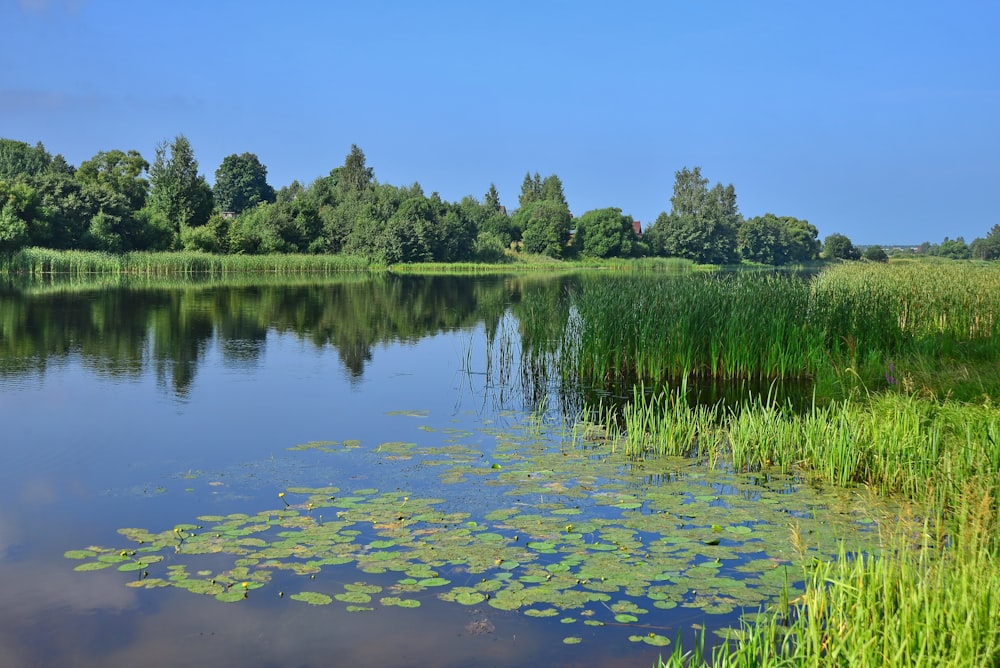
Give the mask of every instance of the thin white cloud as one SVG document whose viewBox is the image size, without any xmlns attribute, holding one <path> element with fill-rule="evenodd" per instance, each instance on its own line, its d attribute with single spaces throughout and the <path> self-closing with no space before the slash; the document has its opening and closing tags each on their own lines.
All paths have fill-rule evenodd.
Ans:
<svg viewBox="0 0 1000 668">
<path fill-rule="evenodd" d="M 47 13 L 55 7 L 63 7 L 72 13 L 79 11 L 86 3 L 86 0 L 64 0 L 60 2 L 57 0 L 17 0 L 18 8 L 23 12 L 37 14 L 42 14 Z"/>
<path fill-rule="evenodd" d="M 71 94 L 60 91 L 32 89 L 0 89 L 0 114 L 62 111 L 72 109 L 94 109 L 105 105 L 110 101 L 95 95 L 79 95 Z M 30 0 L 38 3 L 42 0 Z"/>
</svg>

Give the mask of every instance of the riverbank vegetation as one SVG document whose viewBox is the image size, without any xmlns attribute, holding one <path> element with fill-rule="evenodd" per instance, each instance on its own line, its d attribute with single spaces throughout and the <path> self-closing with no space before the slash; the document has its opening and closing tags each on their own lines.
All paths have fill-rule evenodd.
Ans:
<svg viewBox="0 0 1000 668">
<path fill-rule="evenodd" d="M 669 211 L 663 211 L 647 229 L 619 207 L 610 206 L 573 215 L 558 175 L 526 174 L 516 203 L 504 204 L 492 183 L 481 200 L 470 195 L 457 202 L 445 202 L 435 191 L 427 195 L 419 183 L 398 187 L 378 182 L 360 147 L 352 146 L 343 163 L 306 186 L 296 181 L 277 189 L 268 184 L 266 166 L 251 152 L 226 156 L 216 171 L 213 187 L 200 172 L 191 142 L 181 135 L 156 147 L 151 164 L 137 150 L 103 150 L 77 167 L 39 145 L 0 138 L 0 258 L 29 247 L 119 254 L 138 251 L 198 251 L 222 255 L 308 254 L 360 256 L 372 264 L 505 262 L 513 255 L 534 254 L 556 259 L 666 257 L 687 259 L 699 264 L 728 265 L 745 262 L 773 265 L 800 264 L 825 258 L 858 259 L 862 253 L 843 235 L 832 233 L 821 246 L 818 229 L 805 220 L 769 213 L 745 218 L 739 210 L 734 185 L 710 184 L 698 167 L 676 171 Z M 989 234 L 967 246 L 963 239 L 926 247 L 944 257 L 1000 258 L 1000 226 L 994 226 Z M 7 262 L 8 271 L 21 265 Z"/>
<path fill-rule="evenodd" d="M 788 471 L 814 483 L 864 487 L 903 503 L 903 514 L 885 519 L 880 544 L 827 561 L 800 560 L 804 593 L 767 610 L 715 647 L 677 648 L 663 665 L 716 666 L 993 666 L 1000 658 L 1000 634 L 995 623 L 1000 583 L 995 564 L 1000 553 L 997 526 L 1000 509 L 1000 392 L 997 267 L 922 263 L 918 265 L 849 265 L 829 268 L 811 280 L 775 288 L 770 279 L 754 282 L 743 276 L 689 286 L 678 280 L 652 291 L 671 295 L 665 304 L 629 309 L 594 285 L 581 284 L 580 348 L 567 356 L 571 364 L 598 377 L 629 375 L 634 378 L 672 377 L 679 372 L 722 377 L 758 374 L 779 380 L 803 373 L 816 379 L 812 404 L 803 409 L 769 395 L 750 396 L 735 406 L 690 402 L 688 380 L 651 393 L 638 384 L 625 408 L 601 413 L 605 431 L 621 433 L 620 450 L 633 460 L 677 454 L 698 457 L 709 466 L 761 472 Z M 643 312 L 672 305 L 670 324 L 659 326 Z M 614 286 L 622 304 L 645 300 L 624 282 Z M 791 521 L 788 536 L 794 546 L 809 541 Z M 789 363 L 773 363 L 777 354 L 788 355 Z M 604 327 L 587 327 L 604 317 Z M 654 341 L 650 351 L 639 341 Z M 789 344 L 772 348 L 775 339 Z"/>
</svg>

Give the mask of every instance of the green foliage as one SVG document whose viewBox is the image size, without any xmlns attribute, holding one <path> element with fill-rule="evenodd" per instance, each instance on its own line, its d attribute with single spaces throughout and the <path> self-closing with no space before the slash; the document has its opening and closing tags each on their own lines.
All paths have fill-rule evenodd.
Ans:
<svg viewBox="0 0 1000 668">
<path fill-rule="evenodd" d="M 198 173 L 198 165 L 190 143 L 184 135 L 178 135 L 170 145 L 164 142 L 157 146 L 155 159 L 150 170 L 150 185 L 149 206 L 171 223 L 173 235 L 172 247 L 180 247 L 181 233 L 184 227 L 197 227 L 205 224 L 212 212 L 213 202 L 211 190 L 203 176 Z"/>
<path fill-rule="evenodd" d="M 542 183 L 540 175 L 537 171 L 532 178 L 531 173 L 526 173 L 522 183 L 521 192 L 519 196 L 519 207 L 523 208 L 529 204 L 538 201 L 542 198 Z"/>
<path fill-rule="evenodd" d="M 489 212 L 499 212 L 501 208 L 499 194 L 495 186 L 495 184 L 491 183 L 489 189 L 485 195 L 483 205 Z"/>
<path fill-rule="evenodd" d="M 661 213 L 647 232 L 650 245 L 656 254 L 689 259 L 702 264 L 732 264 L 738 260 L 737 245 L 737 233 L 741 219 L 736 203 L 735 188 L 731 185 L 724 187 L 718 182 L 710 191 L 707 187 L 708 179 L 702 177 L 698 166 L 693 170 L 683 169 L 675 174 L 674 194 L 671 198 L 672 208 L 670 214 Z"/>
<path fill-rule="evenodd" d="M 970 252 L 973 258 L 983 260 L 995 260 L 1000 259 L 1000 225 L 994 225 L 985 238 L 977 238 L 970 245 Z"/>
<path fill-rule="evenodd" d="M 514 214 L 512 222 L 515 227 L 522 230 L 523 247 L 526 252 L 540 254 L 555 258 L 563 258 L 570 236 L 570 213 L 565 204 L 548 200 L 538 200 L 525 205 Z"/>
<path fill-rule="evenodd" d="M 240 214 L 229 226 L 227 242 L 230 252 L 248 254 L 289 253 L 302 252 L 306 250 L 308 234 L 301 224 L 303 220 L 296 216 L 295 206 L 285 203 L 262 203 Z"/>
<path fill-rule="evenodd" d="M 33 147 L 27 143 L 10 139 L 0 138 L 0 180 L 10 181 L 15 179 L 38 175 L 48 170 L 53 160 L 40 141 Z"/>
<path fill-rule="evenodd" d="M 23 182 L 9 183 L 0 179 L 0 253 L 9 254 L 29 244 L 33 235 L 38 235 L 38 227 L 44 222 L 40 199 L 35 190 Z"/>
<path fill-rule="evenodd" d="M 539 192 L 539 199 L 547 201 L 551 201 L 559 203 L 568 208 L 568 204 L 566 200 L 561 180 L 557 175 L 553 174 L 546 177 L 542 180 Z"/>
<path fill-rule="evenodd" d="M 889 260 L 888 256 L 880 246 L 869 246 L 863 254 L 863 259 L 873 262 L 887 263 Z"/>
<path fill-rule="evenodd" d="M 607 208 L 586 212 L 576 220 L 575 242 L 584 256 L 600 258 L 615 257 L 628 257 L 633 253 L 635 235 L 631 216 L 623 215 L 620 208 Z"/>
<path fill-rule="evenodd" d="M 119 150 L 113 150 L 109 152 L 100 152 L 91 159 L 82 163 L 75 173 L 76 178 L 82 183 L 92 185 L 123 197 L 132 212 L 141 209 L 145 204 L 149 189 L 149 183 L 142 175 L 149 170 L 149 164 L 136 150 L 130 150 L 126 153 Z"/>
<path fill-rule="evenodd" d="M 946 237 L 933 254 L 942 257 L 953 259 L 969 259 L 973 256 L 970 249 L 961 236 L 953 240 Z"/>
<path fill-rule="evenodd" d="M 535 172 L 533 176 L 529 172 L 525 174 L 519 198 L 519 206 L 523 208 L 529 204 L 540 201 L 552 201 L 568 207 L 561 181 L 557 175 L 553 174 L 542 179 L 539 173 Z"/>
<path fill-rule="evenodd" d="M 781 265 L 793 263 L 803 263 L 817 259 L 819 253 L 818 230 L 806 221 L 788 217 L 779 217 L 769 213 L 762 216 L 747 219 L 740 225 L 737 236 L 740 253 L 744 260 L 771 265 Z"/>
<path fill-rule="evenodd" d="M 371 187 L 374 181 L 374 174 L 373 169 L 366 166 L 366 158 L 362 150 L 357 145 L 352 144 L 350 151 L 346 157 L 344 165 L 337 175 L 338 188 L 346 195 L 357 195 Z"/>
<path fill-rule="evenodd" d="M 239 155 L 232 154 L 225 157 L 215 173 L 215 184 L 212 191 L 219 210 L 238 214 L 263 202 L 274 202 L 275 192 L 267 182 L 267 170 L 255 154 L 245 152 Z"/>
<path fill-rule="evenodd" d="M 856 248 L 848 237 L 842 234 L 835 233 L 826 237 L 823 244 L 823 255 L 828 259 L 859 260 L 861 257 L 860 251 Z"/>
</svg>

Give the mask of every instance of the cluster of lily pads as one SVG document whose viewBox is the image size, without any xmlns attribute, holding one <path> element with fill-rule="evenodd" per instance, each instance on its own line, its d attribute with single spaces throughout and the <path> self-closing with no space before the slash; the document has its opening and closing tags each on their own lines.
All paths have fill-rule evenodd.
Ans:
<svg viewBox="0 0 1000 668">
<path fill-rule="evenodd" d="M 662 612 L 683 607 L 709 614 L 726 614 L 747 608 L 754 611 L 803 577 L 793 562 L 835 556 L 843 538 L 864 546 L 874 542 L 873 500 L 858 492 L 818 489 L 786 475 L 713 470 L 687 458 L 665 458 L 647 462 L 623 460 L 606 439 L 557 439 L 535 428 L 507 429 L 476 433 L 488 446 L 462 444 L 471 433 L 440 429 L 444 441 L 431 445 L 397 442 L 366 449 L 358 442 L 309 443 L 295 448 L 346 456 L 362 455 L 381 464 L 404 463 L 437 471 L 437 489 L 456 491 L 442 498 L 396 489 L 321 487 L 289 487 L 277 493 L 275 507 L 250 514 L 208 515 L 156 532 L 137 527 L 119 530 L 128 545 L 70 550 L 65 556 L 79 561 L 77 572 L 114 568 L 135 575 L 126 585 L 146 589 L 176 587 L 231 603 L 243 601 L 284 573 L 301 577 L 303 585 L 287 598 L 313 605 L 345 604 L 349 612 L 373 611 L 377 606 L 418 607 L 429 597 L 466 606 L 488 606 L 533 617 L 558 617 L 565 625 L 625 625 L 641 631 L 664 629 Z M 354 583 L 326 587 L 315 577 L 326 569 L 354 567 Z M 669 639 L 655 631 L 630 635 L 632 641 L 666 645 Z M 462 494 L 476 498 L 477 503 L 455 503 Z M 565 643 L 579 642 L 579 636 L 567 636 Z"/>
</svg>

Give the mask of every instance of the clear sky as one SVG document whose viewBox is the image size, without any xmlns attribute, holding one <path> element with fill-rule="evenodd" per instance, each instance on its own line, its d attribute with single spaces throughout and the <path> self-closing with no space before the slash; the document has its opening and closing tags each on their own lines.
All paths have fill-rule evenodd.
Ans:
<svg viewBox="0 0 1000 668">
<path fill-rule="evenodd" d="M 158 142 L 186 134 L 209 183 L 225 155 L 250 151 L 267 166 L 272 186 L 311 182 L 342 163 L 353 142 L 362 148 L 380 183 L 419 184 L 447 200 L 483 195 L 494 181 L 504 204 L 515 207 L 524 173 L 559 174 L 573 213 L 615 205 L 647 224 L 669 207 L 675 171 L 697 165 L 711 182 L 733 183 L 745 217 L 770 213 L 808 219 L 824 236 L 839 231 L 858 244 L 939 242 L 946 236 L 983 237 L 1000 218 L 1000 3 L 989 1 L 656 0 L 647 2 L 423 0 L 330 2 L 226 0 L 0 0 L 0 137 L 38 143 L 76 165 L 102 150 L 136 149 L 151 161 Z"/>
</svg>

